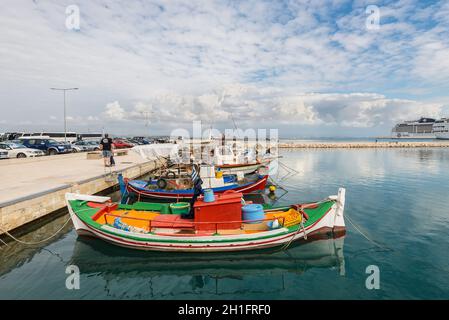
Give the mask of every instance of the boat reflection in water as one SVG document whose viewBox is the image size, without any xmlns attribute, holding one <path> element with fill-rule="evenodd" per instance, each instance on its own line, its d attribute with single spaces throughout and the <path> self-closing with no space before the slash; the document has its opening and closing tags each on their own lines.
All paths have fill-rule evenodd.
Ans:
<svg viewBox="0 0 449 320">
<path fill-rule="evenodd" d="M 284 283 L 284 276 L 291 274 L 300 275 L 309 270 L 316 268 L 335 269 L 338 275 L 345 276 L 345 264 L 343 252 L 344 237 L 314 240 L 310 242 L 299 242 L 291 245 L 287 250 L 283 250 L 274 248 L 256 251 L 223 253 L 180 253 L 150 252 L 135 251 L 110 245 L 94 238 L 79 237 L 76 242 L 72 258 L 70 263 L 78 266 L 82 274 L 89 278 L 91 274 L 104 279 L 105 283 L 105 292 L 112 297 L 142 297 L 142 290 L 147 297 L 158 298 L 194 294 L 202 294 L 216 296 L 221 296 L 242 290 L 242 285 L 245 292 L 262 293 L 266 290 L 278 292 L 283 290 Z M 279 281 L 279 289 L 274 289 L 272 285 L 265 286 L 267 280 L 272 281 Z M 263 289 L 254 284 L 254 277 L 261 278 L 266 280 L 255 282 L 262 283 Z M 130 289 L 130 281 L 140 288 L 137 293 Z M 237 281 L 240 283 L 232 285 L 232 281 Z"/>
</svg>

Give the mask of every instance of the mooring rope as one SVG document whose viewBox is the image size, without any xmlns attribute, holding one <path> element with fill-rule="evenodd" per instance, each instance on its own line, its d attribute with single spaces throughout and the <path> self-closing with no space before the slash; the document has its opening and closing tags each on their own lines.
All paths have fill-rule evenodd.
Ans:
<svg viewBox="0 0 449 320">
<path fill-rule="evenodd" d="M 347 220 L 354 228 L 357 232 L 358 232 L 366 239 L 377 247 L 383 249 L 394 251 L 394 250 L 384 245 L 380 244 L 374 240 L 373 241 L 370 237 L 360 230 L 359 226 L 358 228 L 357 226 L 347 214 L 345 214 L 345 220 Z"/>
<path fill-rule="evenodd" d="M 297 173 L 297 174 L 301 172 L 291 167 L 280 161 L 277 162 L 285 169 L 296 173 Z"/>
<path fill-rule="evenodd" d="M 5 246 L 9 246 L 9 245 L 0 238 L 0 240 Z M 1 247 L 0 245 L 0 248 L 1 249 L 4 249 L 2 248 Z"/>
<path fill-rule="evenodd" d="M 301 172 L 291 167 L 280 161 L 278 161 L 278 163 L 280 166 L 280 167 L 284 169 L 287 173 L 280 178 L 279 181 L 282 182 L 285 180 L 287 180 L 295 175 L 299 174 Z M 279 176 L 279 169 L 277 173 Z"/>
<path fill-rule="evenodd" d="M 35 242 L 26 242 L 19 239 L 15 237 L 7 231 L 1 228 L 0 229 L 3 232 L 8 236 L 19 243 L 26 245 L 37 245 L 47 241 L 51 239 L 57 235 L 67 224 L 71 219 L 70 216 L 69 217 L 59 230 L 58 228 L 58 230 L 55 233 L 48 237 L 42 240 Z"/>
</svg>

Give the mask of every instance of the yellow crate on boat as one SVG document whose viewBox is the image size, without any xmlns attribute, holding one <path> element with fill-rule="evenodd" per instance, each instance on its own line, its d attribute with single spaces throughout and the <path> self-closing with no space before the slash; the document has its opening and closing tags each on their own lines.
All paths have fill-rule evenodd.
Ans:
<svg viewBox="0 0 449 320">
<path fill-rule="evenodd" d="M 301 215 L 298 211 L 292 208 L 287 211 L 283 212 L 279 211 L 268 213 L 265 215 L 267 219 L 276 219 L 279 221 L 280 225 L 284 225 L 282 226 L 287 227 L 297 224 L 301 223 L 302 216 Z"/>
</svg>

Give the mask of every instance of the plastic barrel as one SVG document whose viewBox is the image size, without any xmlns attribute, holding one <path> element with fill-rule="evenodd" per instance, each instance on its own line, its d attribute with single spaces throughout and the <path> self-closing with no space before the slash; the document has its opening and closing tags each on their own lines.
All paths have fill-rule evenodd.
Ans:
<svg viewBox="0 0 449 320">
<path fill-rule="evenodd" d="M 179 202 L 177 203 L 171 203 L 169 206 L 172 214 L 185 214 L 189 213 L 190 209 L 190 204 L 186 202 Z"/>
<path fill-rule="evenodd" d="M 212 189 L 205 189 L 204 192 L 204 202 L 213 202 L 215 201 L 215 197 Z"/>
<path fill-rule="evenodd" d="M 250 221 L 246 223 L 262 223 L 265 218 L 265 215 L 262 204 L 249 204 L 242 207 L 242 218 L 244 221 L 249 220 L 260 220 L 258 221 Z"/>
</svg>

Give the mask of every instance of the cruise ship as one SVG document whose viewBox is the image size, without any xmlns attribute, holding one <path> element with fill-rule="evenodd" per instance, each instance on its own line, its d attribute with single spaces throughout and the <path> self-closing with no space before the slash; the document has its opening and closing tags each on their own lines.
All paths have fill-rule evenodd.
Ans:
<svg viewBox="0 0 449 320">
<path fill-rule="evenodd" d="M 449 139 L 449 118 L 442 118 L 440 119 L 435 121 L 435 122 L 433 125 L 433 131 L 437 139 Z"/>
<path fill-rule="evenodd" d="M 414 138 L 433 139 L 436 137 L 433 131 L 433 126 L 436 119 L 423 117 L 418 120 L 412 121 L 406 121 L 396 124 L 392 130 L 391 137 L 394 138 Z"/>
</svg>

